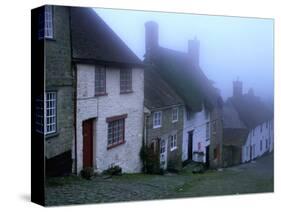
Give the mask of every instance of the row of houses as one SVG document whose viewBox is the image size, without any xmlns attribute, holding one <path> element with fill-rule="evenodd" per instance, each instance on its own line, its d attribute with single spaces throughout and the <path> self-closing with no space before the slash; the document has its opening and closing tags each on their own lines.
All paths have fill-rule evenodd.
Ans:
<svg viewBox="0 0 281 212">
<path fill-rule="evenodd" d="M 159 36 L 157 23 L 151 21 L 145 24 L 145 51 L 144 61 L 140 60 L 112 30 L 91 8 L 56 6 L 47 5 L 33 10 L 32 15 L 32 34 L 33 54 L 32 69 L 44 74 L 45 78 L 38 81 L 38 86 L 44 86 L 44 95 L 40 90 L 34 91 L 35 99 L 35 112 L 34 129 L 38 135 L 44 136 L 45 147 L 46 173 L 50 176 L 73 172 L 78 174 L 84 167 L 93 167 L 96 171 L 100 172 L 114 165 L 120 166 L 124 172 L 140 172 L 142 168 L 142 162 L 140 156 L 141 147 L 145 146 L 159 150 L 159 162 L 162 168 L 166 169 L 172 166 L 181 167 L 182 161 L 191 160 L 205 163 L 212 168 L 222 167 L 226 165 L 223 152 L 227 148 L 224 134 L 228 129 L 224 126 L 226 106 L 212 82 L 205 76 L 199 64 L 199 57 L 200 43 L 196 38 L 188 41 L 187 52 L 177 51 L 160 46 L 158 40 Z M 255 151 L 253 139 L 251 132 L 245 141 L 239 163 L 253 158 L 263 153 Z M 273 130 L 271 132 L 267 147 L 272 150 L 273 138 Z M 39 55 L 44 54 L 44 61 L 40 61 Z"/>
</svg>

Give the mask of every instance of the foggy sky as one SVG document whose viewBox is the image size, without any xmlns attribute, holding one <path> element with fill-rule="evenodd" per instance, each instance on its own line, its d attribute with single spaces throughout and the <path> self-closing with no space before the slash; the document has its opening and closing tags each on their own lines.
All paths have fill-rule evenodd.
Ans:
<svg viewBox="0 0 281 212">
<path fill-rule="evenodd" d="M 261 97 L 266 100 L 273 98 L 273 85 L 274 81 L 273 76 L 273 19 L 246 18 L 219 16 L 196 15 L 192 14 L 166 13 L 137 11 L 104 9 L 94 9 L 100 16 L 142 61 L 145 50 L 145 38 L 144 23 L 151 20 L 156 21 L 159 26 L 159 46 L 187 52 L 188 44 L 188 40 L 192 39 L 196 36 L 200 43 L 200 66 L 208 78 L 215 82 L 214 86 L 220 89 L 222 97 L 225 99 L 232 95 L 232 82 L 238 78 L 243 82 L 243 93 L 248 92 L 249 88 L 253 88 L 256 95 Z"/>
</svg>

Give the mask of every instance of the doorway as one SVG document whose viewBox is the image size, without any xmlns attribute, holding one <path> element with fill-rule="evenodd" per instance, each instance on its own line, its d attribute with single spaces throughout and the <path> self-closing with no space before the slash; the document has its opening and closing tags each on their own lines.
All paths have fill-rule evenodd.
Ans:
<svg viewBox="0 0 281 212">
<path fill-rule="evenodd" d="M 94 137 L 95 121 L 94 119 L 91 119 L 83 121 L 83 168 L 90 167 L 94 167 L 94 158 L 95 160 L 94 151 Z"/>
<path fill-rule="evenodd" d="M 188 134 L 188 158 L 186 159 L 191 160 L 192 160 L 193 148 L 193 131 L 189 131 Z"/>
</svg>

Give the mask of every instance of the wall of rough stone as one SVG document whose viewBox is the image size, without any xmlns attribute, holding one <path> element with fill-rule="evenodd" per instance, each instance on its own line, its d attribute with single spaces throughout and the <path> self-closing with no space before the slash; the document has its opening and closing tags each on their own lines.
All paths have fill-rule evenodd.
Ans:
<svg viewBox="0 0 281 212">
<path fill-rule="evenodd" d="M 74 112 L 73 107 L 74 103 L 73 98 L 73 81 L 71 65 L 71 48 L 70 39 L 69 16 L 69 7 L 53 6 L 54 39 L 45 39 L 45 91 L 57 91 L 57 132 L 51 135 L 47 135 L 45 138 L 46 142 L 45 150 L 47 158 L 51 158 L 67 151 L 71 151 L 72 147 L 73 133 L 73 118 Z"/>
<path fill-rule="evenodd" d="M 180 167 L 181 165 L 182 144 L 183 128 L 183 118 L 184 108 L 181 104 L 181 106 L 174 106 L 162 109 L 155 109 L 150 111 L 146 128 L 147 134 L 146 140 L 147 145 L 150 145 L 155 139 L 160 138 L 160 140 L 165 140 L 166 144 L 167 160 L 166 168 L 169 162 L 173 163 L 174 161 L 177 165 L 176 166 Z M 153 128 L 153 113 L 158 111 L 162 111 L 162 123 L 161 127 L 157 128 Z M 177 148 L 172 150 L 171 149 L 170 147 L 169 136 L 173 135 L 177 133 Z M 173 123 L 172 120 L 172 109 L 176 107 L 179 108 L 178 117 L 178 121 Z"/>
<path fill-rule="evenodd" d="M 95 139 L 95 147 L 94 151 L 96 156 L 95 161 L 95 169 L 100 172 L 108 168 L 112 165 L 117 165 L 121 167 L 124 172 L 132 173 L 132 172 L 141 172 L 141 162 L 139 153 L 142 145 L 143 121 L 143 102 L 144 98 L 143 93 L 144 89 L 143 70 L 139 68 L 134 68 L 132 71 L 132 84 L 133 92 L 126 94 L 120 94 L 120 70 L 116 67 L 106 67 L 106 96 L 95 96 L 94 86 L 95 76 L 95 65 L 89 65 L 77 64 L 77 121 L 76 125 L 77 129 L 77 164 L 78 172 L 82 170 L 83 166 L 83 145 L 82 124 L 84 120 L 95 118 L 96 132 L 94 133 Z M 107 126 L 106 118 L 121 115 L 126 114 L 128 115 L 125 121 L 125 143 L 110 149 L 107 149 Z"/>
</svg>

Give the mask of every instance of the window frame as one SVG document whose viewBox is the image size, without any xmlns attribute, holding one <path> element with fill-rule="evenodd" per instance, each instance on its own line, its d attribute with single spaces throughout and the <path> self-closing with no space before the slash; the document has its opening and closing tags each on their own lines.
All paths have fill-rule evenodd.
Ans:
<svg viewBox="0 0 281 212">
<path fill-rule="evenodd" d="M 125 120 L 127 118 L 127 114 L 122 114 L 124 115 L 115 116 L 106 118 L 107 126 L 107 150 L 108 150 L 115 147 L 125 143 L 125 128 L 126 130 L 125 123 L 126 123 Z M 118 138 L 121 137 L 121 139 L 114 142 L 115 138 Z M 120 127 L 120 120 L 122 124 L 121 129 Z M 112 134 L 112 137 L 110 137 L 110 134 Z M 112 125 L 111 128 L 110 130 L 110 125 Z M 112 140 L 112 142 L 110 142 L 108 141 Z M 116 130 L 118 131 L 115 131 Z"/>
<path fill-rule="evenodd" d="M 173 151 L 177 149 L 177 134 L 172 134 L 174 135 L 170 135 L 169 138 L 170 147 L 170 151 Z"/>
<path fill-rule="evenodd" d="M 36 132 L 43 134 L 47 136 L 57 133 L 57 91 L 47 91 L 44 93 L 44 97 L 43 99 L 43 95 L 39 97 L 35 100 L 35 124 Z M 48 95 L 50 95 L 53 94 L 54 98 L 50 100 L 48 100 Z M 41 102 L 41 106 L 40 109 L 37 105 L 38 102 Z M 43 115 L 44 116 L 38 114 L 38 109 Z M 48 122 L 48 117 L 49 119 L 50 120 L 54 120 L 49 123 Z M 53 129 L 48 131 L 48 127 Z M 51 106 L 53 107 L 48 107 L 48 105 L 53 105 Z M 38 122 L 38 118 L 40 119 L 40 123 Z M 39 125 L 41 129 L 37 129 Z M 49 102 L 47 105 L 47 101 L 49 101 Z M 43 102 L 43 106 L 42 108 L 42 104 Z M 48 113 L 50 114 L 52 115 L 48 115 Z"/>
<path fill-rule="evenodd" d="M 153 129 L 159 128 L 162 127 L 162 111 L 156 111 L 154 112 L 153 113 L 153 121 L 152 119 L 153 123 Z M 160 123 L 156 124 L 155 123 L 157 119 L 157 114 L 159 114 L 159 118 L 158 116 L 159 120 L 159 122 Z"/>
<path fill-rule="evenodd" d="M 45 93 L 45 109 L 46 107 L 45 114 L 45 135 L 48 135 L 53 134 L 57 132 L 57 92 L 55 91 L 48 91 L 46 92 Z M 50 110 L 52 109 L 54 114 L 48 116 L 47 114 L 48 112 L 47 101 L 54 101 L 53 107 L 48 109 Z M 53 94 L 55 98 L 52 100 L 48 100 L 47 98 L 48 94 Z M 52 131 L 48 131 L 48 125 L 54 125 L 54 129 Z M 49 124 L 47 122 L 48 118 L 54 118 L 54 119 L 53 123 Z"/>
<path fill-rule="evenodd" d="M 172 123 L 178 122 L 179 112 L 179 108 L 178 107 L 174 107 L 173 109 L 172 107 Z M 174 119 L 174 111 L 176 111 L 176 119 Z"/>
<path fill-rule="evenodd" d="M 106 66 L 102 65 L 96 65 L 95 68 L 95 83 L 94 88 L 95 96 L 102 96 L 107 95 L 106 88 L 106 75 L 107 77 L 106 70 Z M 102 90 L 98 90 L 102 88 L 104 90 L 100 91 Z M 105 77 L 102 79 L 100 78 Z M 102 87 L 101 85 L 102 82 Z M 101 81 L 102 80 L 104 81 Z"/>
<path fill-rule="evenodd" d="M 124 69 L 120 69 L 120 81 L 119 79 L 120 87 L 120 94 L 124 94 L 133 92 L 132 85 L 133 84 L 132 79 L 132 69 L 128 68 L 122 68 Z M 126 84 L 123 84 L 124 83 Z"/>
<path fill-rule="evenodd" d="M 39 40 L 46 39 L 54 39 L 54 10 L 52 5 L 45 5 L 42 10 L 39 14 L 38 21 L 38 38 Z"/>
</svg>

